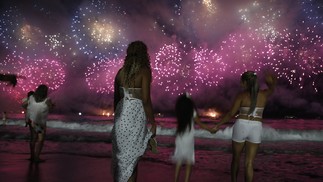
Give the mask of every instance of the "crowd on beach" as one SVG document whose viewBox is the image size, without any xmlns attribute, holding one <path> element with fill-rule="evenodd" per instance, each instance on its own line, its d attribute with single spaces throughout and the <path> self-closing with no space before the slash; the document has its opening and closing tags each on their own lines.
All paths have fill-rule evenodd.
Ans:
<svg viewBox="0 0 323 182">
<path fill-rule="evenodd" d="M 157 124 L 154 117 L 154 113 L 151 98 L 151 89 L 152 75 L 147 45 L 141 41 L 135 41 L 128 45 L 127 52 L 123 65 L 115 76 L 114 87 L 114 125 L 111 133 L 112 141 L 112 168 L 114 181 L 127 182 L 133 182 L 137 180 L 137 175 L 138 165 L 140 158 L 144 154 L 146 150 L 150 150 L 158 156 L 158 143 L 156 139 Z M 276 79 L 272 74 L 264 73 L 265 77 L 266 89 L 260 89 L 259 86 L 257 73 L 253 71 L 245 71 L 240 78 L 240 83 L 244 90 L 236 95 L 231 108 L 212 128 L 202 122 L 194 102 L 189 93 L 184 91 L 177 99 L 174 108 L 176 115 L 177 125 L 175 141 L 175 148 L 171 159 L 174 163 L 175 167 L 174 181 L 179 181 L 181 167 L 185 164 L 185 182 L 190 180 L 192 167 L 195 163 L 194 142 L 194 131 L 195 125 L 212 133 L 219 131 L 222 125 L 235 118 L 233 129 L 232 140 L 231 181 L 237 182 L 241 155 L 245 150 L 245 170 L 244 179 L 249 182 L 253 180 L 254 162 L 257 152 L 258 147 L 261 142 L 262 124 L 262 116 L 269 96 L 275 91 Z M 28 92 L 26 98 L 23 99 L 22 106 L 25 110 L 25 117 L 26 127 L 29 127 L 30 135 L 30 161 L 34 163 L 45 162 L 40 156 L 46 137 L 46 122 L 49 112 L 55 107 L 48 95 L 48 86 L 41 83 L 34 91 Z M 9 84 L 16 87 L 18 76 L 14 74 L 0 74 L 0 80 Z M 3 113 L 3 121 L 5 125 L 6 113 Z"/>
</svg>

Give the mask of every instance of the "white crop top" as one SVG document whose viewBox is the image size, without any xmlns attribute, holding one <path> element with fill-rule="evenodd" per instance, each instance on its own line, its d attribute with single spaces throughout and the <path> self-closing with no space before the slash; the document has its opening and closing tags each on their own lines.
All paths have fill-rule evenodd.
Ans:
<svg viewBox="0 0 323 182">
<path fill-rule="evenodd" d="M 240 111 L 239 115 L 251 117 L 258 118 L 262 118 L 263 113 L 264 109 L 263 107 L 255 107 L 254 111 L 249 114 L 248 115 L 249 109 L 251 107 L 240 107 Z"/>
</svg>

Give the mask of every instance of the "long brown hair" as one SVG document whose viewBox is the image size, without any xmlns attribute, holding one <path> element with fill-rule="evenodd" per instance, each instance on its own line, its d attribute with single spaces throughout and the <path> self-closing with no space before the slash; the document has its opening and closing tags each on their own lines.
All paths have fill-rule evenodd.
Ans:
<svg viewBox="0 0 323 182">
<path fill-rule="evenodd" d="M 248 114 L 251 114 L 254 110 L 256 106 L 258 93 L 259 91 L 259 86 L 258 82 L 257 75 L 254 71 L 247 71 L 243 73 L 241 77 L 241 81 L 246 83 L 248 92 L 249 92 L 251 100 L 251 104 L 249 109 Z"/>
<path fill-rule="evenodd" d="M 186 128 L 189 128 L 189 132 L 191 130 L 192 120 L 194 112 L 194 110 L 196 110 L 194 102 L 185 94 L 183 94 L 179 96 L 176 102 L 175 109 L 177 121 L 177 129 L 176 134 L 179 135 L 183 134 L 185 132 Z"/>
<path fill-rule="evenodd" d="M 147 49 L 147 47 L 144 42 L 140 41 L 135 41 L 130 43 L 127 49 L 127 54 L 123 65 L 124 71 L 125 85 L 129 87 L 134 83 L 135 76 L 142 67 L 146 67 L 150 69 L 150 58 Z"/>
<path fill-rule="evenodd" d="M 36 102 L 40 102 L 44 101 L 47 97 L 48 91 L 48 87 L 46 85 L 42 84 L 43 85 L 39 85 L 35 91 L 33 95 L 35 99 Z"/>
</svg>

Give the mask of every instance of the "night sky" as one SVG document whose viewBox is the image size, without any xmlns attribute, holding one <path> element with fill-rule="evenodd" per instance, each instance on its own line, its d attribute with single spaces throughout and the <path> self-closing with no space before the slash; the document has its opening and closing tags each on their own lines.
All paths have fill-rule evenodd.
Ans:
<svg viewBox="0 0 323 182">
<path fill-rule="evenodd" d="M 274 73 L 278 78 L 278 86 L 275 93 L 270 99 L 264 117 L 280 118 L 289 115 L 305 118 L 323 117 L 323 73 L 323 38 L 323 2 L 319 0 L 210 0 L 191 1 L 187 0 L 138 0 L 134 1 L 124 0 L 41 0 L 37 1 L 27 0 L 0 1 L 0 72 L 5 73 L 14 73 L 19 75 L 18 85 L 13 89 L 1 83 L 0 109 L 10 112 L 20 112 L 22 109 L 20 105 L 21 99 L 26 96 L 28 91 L 33 90 L 40 84 L 47 84 L 50 88 L 50 96 L 56 104 L 55 113 L 74 113 L 101 114 L 111 111 L 113 102 L 113 79 L 118 69 L 122 66 L 126 48 L 129 43 L 136 40 L 143 40 L 148 46 L 153 74 L 152 91 L 153 104 L 156 112 L 169 113 L 173 112 L 175 99 L 178 94 L 186 91 L 191 94 L 201 112 L 212 111 L 223 113 L 229 109 L 235 96 L 240 90 L 240 75 L 247 70 L 255 70 L 264 89 L 263 77 L 266 72 Z"/>
</svg>

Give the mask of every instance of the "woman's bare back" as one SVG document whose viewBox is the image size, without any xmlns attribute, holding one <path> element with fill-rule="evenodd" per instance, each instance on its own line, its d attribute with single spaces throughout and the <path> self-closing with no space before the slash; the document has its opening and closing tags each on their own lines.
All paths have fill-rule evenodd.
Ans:
<svg viewBox="0 0 323 182">
<path fill-rule="evenodd" d="M 130 88 L 142 88 L 142 83 L 144 78 L 147 77 L 147 72 L 149 75 L 149 73 L 147 68 L 141 68 L 135 76 L 135 77 L 132 84 L 131 82 L 128 86 L 125 82 L 125 80 L 124 69 L 122 68 L 119 72 L 117 76 L 118 85 L 121 87 Z"/>
<path fill-rule="evenodd" d="M 260 90 L 258 93 L 257 98 L 256 107 L 265 107 L 267 100 L 268 95 L 265 90 Z M 251 103 L 251 100 L 249 92 L 246 91 L 240 94 L 242 94 L 241 97 L 242 95 L 241 107 L 250 107 Z"/>
</svg>

